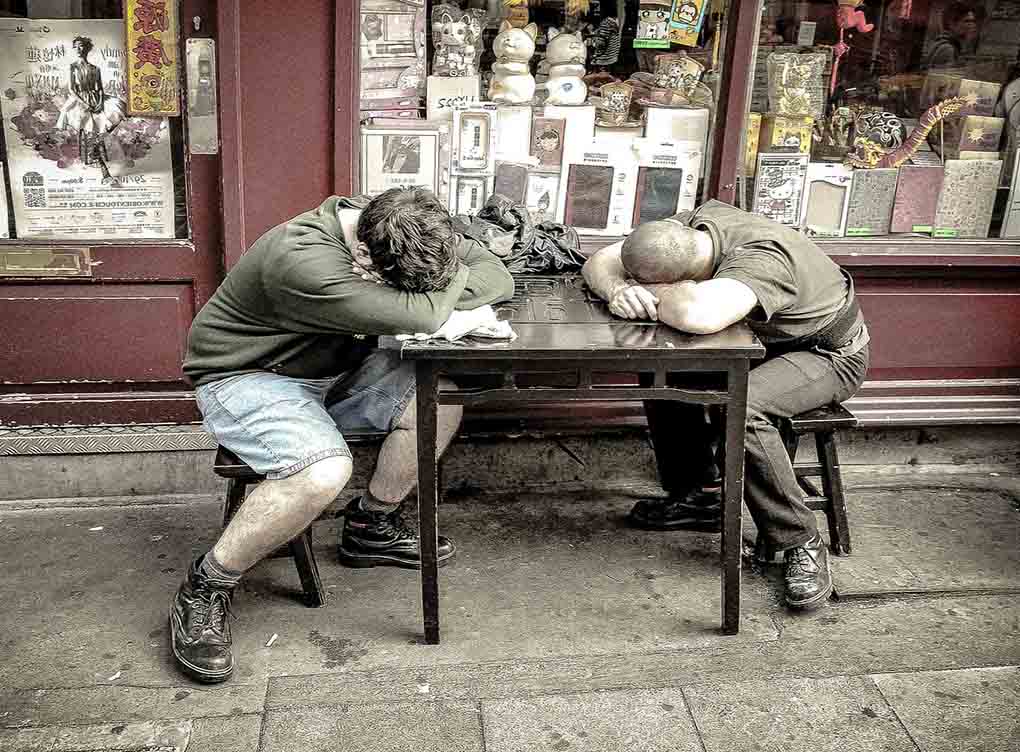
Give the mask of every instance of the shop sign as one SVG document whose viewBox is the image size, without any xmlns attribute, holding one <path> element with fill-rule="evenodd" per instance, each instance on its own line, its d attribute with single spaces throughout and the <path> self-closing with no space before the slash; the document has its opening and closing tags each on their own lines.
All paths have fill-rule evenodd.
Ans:
<svg viewBox="0 0 1020 752">
<path fill-rule="evenodd" d="M 123 0 L 126 31 L 128 110 L 131 115 L 144 116 L 176 116 L 180 114 L 177 0 Z"/>
</svg>

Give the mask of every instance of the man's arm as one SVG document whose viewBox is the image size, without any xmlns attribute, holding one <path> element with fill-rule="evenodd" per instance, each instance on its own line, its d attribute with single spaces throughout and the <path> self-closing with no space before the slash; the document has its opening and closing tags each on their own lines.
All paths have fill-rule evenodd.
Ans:
<svg viewBox="0 0 1020 752">
<path fill-rule="evenodd" d="M 349 269 L 330 267 L 328 276 L 318 274 L 326 268 L 317 265 L 306 270 L 291 268 L 283 274 L 273 297 L 277 313 L 288 318 L 298 331 L 323 332 L 332 331 L 349 334 L 382 335 L 425 333 L 435 332 L 447 319 L 463 293 L 469 276 L 469 269 L 462 263 L 451 285 L 443 290 L 426 293 L 412 293 L 364 279 L 356 272 L 352 263 Z M 330 248 L 333 254 L 340 249 Z M 349 254 L 344 248 L 340 253 Z"/>
<path fill-rule="evenodd" d="M 587 259 L 581 270 L 582 275 L 589 288 L 602 299 L 608 302 L 614 297 L 615 293 L 633 283 L 628 281 L 628 276 L 621 260 L 622 241 L 600 249 Z"/>
<path fill-rule="evenodd" d="M 480 243 L 470 239 L 464 239 L 458 246 L 457 252 L 462 264 L 468 268 L 468 278 L 455 308 L 462 310 L 470 310 L 489 304 L 509 300 L 514 295 L 514 280 L 503 262 Z"/>
<path fill-rule="evenodd" d="M 597 295 L 608 303 L 612 313 L 623 318 L 657 320 L 658 316 L 656 308 L 658 301 L 648 287 L 639 285 L 629 277 L 621 261 L 622 241 L 601 249 L 591 256 L 582 267 L 582 275 L 590 289 Z"/>
<path fill-rule="evenodd" d="M 719 278 L 701 282 L 687 281 L 664 285 L 649 285 L 649 289 L 659 297 L 658 315 L 659 320 L 681 331 L 697 334 L 711 334 L 722 330 L 747 316 L 758 303 L 757 297 L 750 287 L 737 280 L 726 278 Z"/>
</svg>

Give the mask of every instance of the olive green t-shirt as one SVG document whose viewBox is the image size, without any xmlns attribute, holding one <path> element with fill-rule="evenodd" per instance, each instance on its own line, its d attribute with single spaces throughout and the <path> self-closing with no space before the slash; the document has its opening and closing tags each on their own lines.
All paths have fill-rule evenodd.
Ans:
<svg viewBox="0 0 1020 752">
<path fill-rule="evenodd" d="M 712 236 L 716 256 L 715 277 L 739 280 L 754 292 L 759 302 L 746 320 L 765 345 L 784 345 L 818 332 L 835 319 L 845 304 L 849 286 L 841 268 L 813 242 L 793 229 L 713 199 L 693 211 L 679 213 L 674 219 L 695 229 L 706 231 Z"/>
<path fill-rule="evenodd" d="M 269 230 L 245 252 L 192 322 L 184 366 L 185 377 L 195 386 L 243 373 L 265 370 L 299 378 L 323 378 L 339 374 L 358 365 L 376 344 L 376 336 L 437 331 L 455 308 L 470 309 L 512 297 L 515 283 L 503 263 L 477 241 L 462 239 L 457 247 L 461 267 L 448 289 L 429 293 L 410 293 L 362 279 L 356 270 L 337 215 L 338 203 L 346 200 L 333 196 L 317 208 Z"/>
</svg>

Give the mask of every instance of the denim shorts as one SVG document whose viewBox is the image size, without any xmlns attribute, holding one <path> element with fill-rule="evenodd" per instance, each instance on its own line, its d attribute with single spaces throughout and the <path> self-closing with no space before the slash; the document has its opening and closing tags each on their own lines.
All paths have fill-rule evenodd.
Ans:
<svg viewBox="0 0 1020 752">
<path fill-rule="evenodd" d="M 400 360 L 399 350 L 377 349 L 372 351 L 359 367 L 335 377 L 320 379 L 300 379 L 264 371 L 237 375 L 199 386 L 196 390 L 196 400 L 203 417 L 203 426 L 224 447 L 230 450 L 257 472 L 269 479 L 285 478 L 326 457 L 352 455 L 341 433 L 360 430 L 391 431 L 415 395 L 414 363 Z"/>
</svg>

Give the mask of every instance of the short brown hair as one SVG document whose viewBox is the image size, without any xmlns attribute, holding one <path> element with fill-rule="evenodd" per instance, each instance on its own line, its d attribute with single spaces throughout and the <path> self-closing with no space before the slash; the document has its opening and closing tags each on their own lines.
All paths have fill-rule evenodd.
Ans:
<svg viewBox="0 0 1020 752">
<path fill-rule="evenodd" d="M 357 224 L 357 239 L 366 245 L 376 271 L 393 287 L 412 292 L 429 292 L 447 288 L 455 277 L 459 264 L 456 252 L 456 239 L 450 214 L 434 194 L 423 187 L 391 188 L 370 201 L 360 215 Z"/>
</svg>

